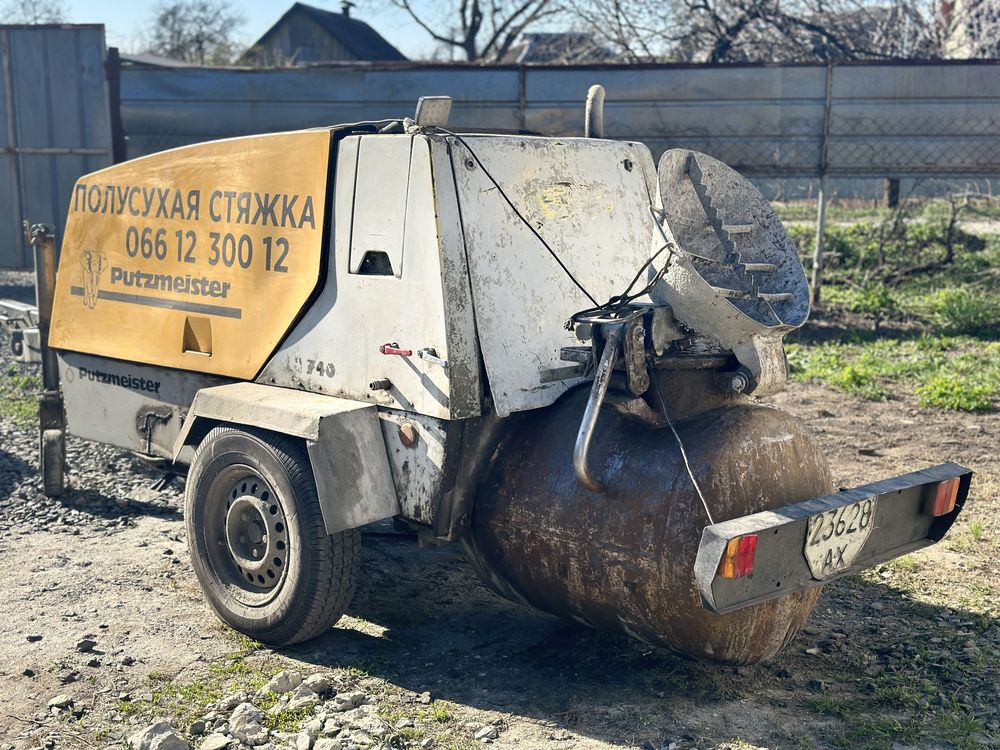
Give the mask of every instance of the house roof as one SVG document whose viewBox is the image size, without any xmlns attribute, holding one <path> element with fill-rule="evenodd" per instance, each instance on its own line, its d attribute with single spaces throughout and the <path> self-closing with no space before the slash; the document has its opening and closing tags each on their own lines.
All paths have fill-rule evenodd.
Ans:
<svg viewBox="0 0 1000 750">
<path fill-rule="evenodd" d="M 294 14 L 303 14 L 312 20 L 334 37 L 357 57 L 362 60 L 379 61 L 406 61 L 406 57 L 369 25 L 363 21 L 346 15 L 325 10 L 302 3 L 296 2 L 253 46 L 264 44 L 270 35 L 288 18 Z"/>
</svg>

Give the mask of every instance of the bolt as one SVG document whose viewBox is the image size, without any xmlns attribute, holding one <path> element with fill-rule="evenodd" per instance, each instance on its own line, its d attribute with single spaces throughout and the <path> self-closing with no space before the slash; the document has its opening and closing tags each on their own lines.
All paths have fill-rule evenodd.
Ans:
<svg viewBox="0 0 1000 750">
<path fill-rule="evenodd" d="M 239 542 L 242 544 L 244 544 L 247 542 L 247 538 L 245 536 L 241 535 L 239 538 Z"/>
<path fill-rule="evenodd" d="M 400 439 L 404 446 L 411 447 L 416 444 L 418 437 L 418 433 L 414 425 L 409 422 L 404 422 L 399 428 L 399 433 Z"/>
<path fill-rule="evenodd" d="M 731 387 L 734 392 L 741 393 L 749 386 L 749 380 L 743 373 L 738 373 L 732 376 Z"/>
<path fill-rule="evenodd" d="M 241 521 L 245 523 L 249 521 L 249 517 L 247 513 L 243 512 L 242 514 L 241 512 Z"/>
</svg>

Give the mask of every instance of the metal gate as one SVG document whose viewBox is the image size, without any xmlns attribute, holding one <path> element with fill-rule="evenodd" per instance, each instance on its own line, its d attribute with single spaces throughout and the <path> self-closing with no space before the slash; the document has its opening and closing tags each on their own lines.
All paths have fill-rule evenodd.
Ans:
<svg viewBox="0 0 1000 750">
<path fill-rule="evenodd" d="M 0 44 L 2 48 L 2 76 L 0 80 L 0 260 L 0 268 L 26 268 L 32 264 L 20 227 L 22 220 L 52 224 L 61 237 L 73 185 L 79 176 L 112 164 L 112 132 L 105 66 L 106 52 L 102 25 L 52 25 L 48 26 L 0 26 Z"/>
</svg>

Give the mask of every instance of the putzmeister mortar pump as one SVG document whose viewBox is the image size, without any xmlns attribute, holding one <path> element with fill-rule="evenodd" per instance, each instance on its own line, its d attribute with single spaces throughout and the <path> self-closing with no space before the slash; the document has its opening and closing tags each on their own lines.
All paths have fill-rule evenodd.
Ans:
<svg viewBox="0 0 1000 750">
<path fill-rule="evenodd" d="M 359 575 L 361 526 L 392 517 L 430 543 L 459 542 L 482 577 L 497 593 L 552 613 L 705 659 L 744 664 L 771 657 L 791 639 L 810 614 L 824 583 L 938 541 L 955 520 L 969 491 L 971 471 L 949 463 L 852 489 L 835 491 L 826 459 L 801 421 L 755 400 L 783 388 L 788 372 L 781 338 L 807 320 L 810 295 L 796 250 L 769 204 L 745 178 L 712 157 L 685 149 L 668 150 L 656 165 L 644 144 L 603 139 L 603 92 L 595 86 L 587 105 L 587 138 L 552 137 L 448 128 L 449 98 L 422 98 L 415 117 L 207 142 L 135 159 L 85 176 L 74 187 L 56 274 L 54 237 L 45 227 L 34 227 L 38 305 L 1 303 L 2 320 L 19 359 L 43 363 L 40 434 L 44 486 L 50 496 L 63 492 L 66 432 L 187 468 L 185 515 L 193 567 L 212 608 L 231 626 L 270 644 L 292 644 L 324 633 L 347 610 Z"/>
</svg>

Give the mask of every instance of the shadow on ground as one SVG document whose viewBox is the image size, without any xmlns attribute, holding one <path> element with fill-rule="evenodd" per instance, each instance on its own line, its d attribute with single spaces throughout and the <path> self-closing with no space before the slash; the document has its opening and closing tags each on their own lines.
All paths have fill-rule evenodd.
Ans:
<svg viewBox="0 0 1000 750">
<path fill-rule="evenodd" d="M 0 506 L 8 502 L 13 491 L 24 479 L 29 473 L 33 473 L 37 470 L 18 456 L 0 448 L 0 486 Z"/>
<path fill-rule="evenodd" d="M 911 682 L 931 701 L 946 695 L 949 709 L 977 721 L 977 712 L 999 702 L 1000 668 L 963 647 L 962 622 L 974 620 L 975 637 L 1000 648 L 999 621 L 909 601 L 905 594 L 889 586 L 853 579 L 830 586 L 809 626 L 772 663 L 738 668 L 693 662 L 627 638 L 591 630 L 503 600 L 484 587 L 455 547 L 418 551 L 410 538 L 366 537 L 365 575 L 350 615 L 366 622 L 348 622 L 317 641 L 287 651 L 288 656 L 323 666 L 354 667 L 414 693 L 429 691 L 433 698 L 509 714 L 604 741 L 629 745 L 719 742 L 737 737 L 771 747 L 791 744 L 882 747 L 877 735 L 872 744 L 866 733 L 888 731 L 887 748 L 898 724 L 900 737 L 919 738 L 924 730 L 941 735 L 933 704 L 925 712 L 911 694 Z M 870 728 L 869 713 L 876 722 L 894 716 L 888 730 Z M 936 637 L 941 654 L 915 647 Z"/>
</svg>

